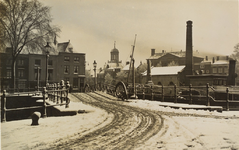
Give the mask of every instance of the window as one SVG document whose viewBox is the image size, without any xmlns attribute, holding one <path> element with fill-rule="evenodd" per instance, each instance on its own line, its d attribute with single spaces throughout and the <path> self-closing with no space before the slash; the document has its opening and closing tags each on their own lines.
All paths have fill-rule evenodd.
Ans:
<svg viewBox="0 0 239 150">
<path fill-rule="evenodd" d="M 38 80 L 38 76 L 39 76 L 39 80 L 41 80 L 41 69 L 39 69 L 39 73 L 38 74 L 38 69 L 34 69 L 34 79 L 37 80 Z"/>
<path fill-rule="evenodd" d="M 204 64 L 200 64 L 200 69 L 204 69 Z"/>
<path fill-rule="evenodd" d="M 75 63 L 79 63 L 79 57 L 74 57 L 74 61 Z"/>
<path fill-rule="evenodd" d="M 224 69 L 224 73 L 228 73 L 228 68 L 226 66 Z"/>
<path fill-rule="evenodd" d="M 64 59 L 64 61 L 69 62 L 70 61 L 70 57 L 69 56 L 65 56 Z"/>
<path fill-rule="evenodd" d="M 209 74 L 209 70 L 206 70 L 206 73 Z"/>
<path fill-rule="evenodd" d="M 19 69 L 18 72 L 18 78 L 23 78 L 24 76 L 24 69 Z"/>
<path fill-rule="evenodd" d="M 73 52 L 73 48 L 68 48 L 69 52 Z"/>
<path fill-rule="evenodd" d="M 78 66 L 74 66 L 74 74 L 78 74 L 78 71 L 79 67 Z"/>
<path fill-rule="evenodd" d="M 25 60 L 22 59 L 18 60 L 18 64 L 19 66 L 23 66 L 24 65 L 24 61 Z"/>
<path fill-rule="evenodd" d="M 48 80 L 53 80 L 53 69 L 48 69 Z"/>
<path fill-rule="evenodd" d="M 11 77 L 11 70 L 7 70 L 7 78 L 10 79 Z"/>
<path fill-rule="evenodd" d="M 78 78 L 73 78 L 73 88 L 77 88 L 78 86 Z"/>
<path fill-rule="evenodd" d="M 41 60 L 40 59 L 36 59 L 35 62 L 35 66 L 40 66 L 41 64 Z"/>
<path fill-rule="evenodd" d="M 213 73 L 217 73 L 217 68 L 213 68 Z"/>
<path fill-rule="evenodd" d="M 223 68 L 219 67 L 221 68 L 218 68 L 218 73 L 223 73 Z"/>
<path fill-rule="evenodd" d="M 53 60 L 48 60 L 48 65 L 51 66 L 53 65 Z"/>
<path fill-rule="evenodd" d="M 159 80 L 158 85 L 162 85 L 162 84 Z"/>
<path fill-rule="evenodd" d="M 169 84 L 169 86 L 173 86 L 175 84 L 171 81 Z"/>
<path fill-rule="evenodd" d="M 66 65 L 64 67 L 64 73 L 67 74 L 69 73 L 69 67 L 70 66 Z"/>
</svg>

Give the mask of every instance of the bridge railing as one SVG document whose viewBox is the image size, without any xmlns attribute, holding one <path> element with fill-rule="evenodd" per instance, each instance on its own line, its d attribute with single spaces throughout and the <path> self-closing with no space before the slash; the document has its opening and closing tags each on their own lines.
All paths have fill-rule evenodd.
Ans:
<svg viewBox="0 0 239 150">
<path fill-rule="evenodd" d="M 136 84 L 135 94 L 139 97 L 137 98 L 152 100 L 158 100 L 163 102 L 167 101 L 168 102 L 180 103 L 197 104 L 209 106 L 213 104 L 213 105 L 217 105 L 217 104 L 225 106 L 227 111 L 231 107 L 239 107 L 239 87 L 223 87 L 215 89 L 211 86 L 208 84 L 201 86 L 191 86 L 193 85 L 185 86 L 177 86 L 176 84 L 167 86 L 159 85 L 146 85 L 138 84 L 137 86 Z M 107 84 L 103 84 L 102 83 L 101 88 L 98 89 L 104 91 L 111 95 L 116 96 L 115 91 L 116 86 Z M 133 94 L 134 90 L 132 86 L 133 85 L 128 85 L 127 88 L 128 97 L 129 97 Z M 215 95 L 219 95 L 220 96 L 215 96 Z"/>
<path fill-rule="evenodd" d="M 42 98 L 43 102 L 44 103 L 40 106 L 23 107 L 15 108 L 7 108 L 7 98 L 11 96 L 15 96 L 17 95 L 10 94 L 5 91 L 7 90 L 3 90 L 3 92 L 1 96 L 2 104 L 1 110 L 2 118 L 2 122 L 6 122 L 7 118 L 7 112 L 14 111 L 26 110 L 40 108 L 44 109 L 41 111 L 43 112 L 42 117 L 47 117 L 47 107 L 58 106 L 60 106 L 65 105 L 65 109 L 69 107 L 70 100 L 68 96 L 70 87 L 69 81 L 66 85 L 64 85 L 64 81 L 56 85 L 58 85 L 59 86 L 52 87 L 48 87 L 48 91 L 46 87 L 41 88 L 43 89 L 38 96 L 41 96 L 38 98 Z M 47 100 L 51 101 L 56 104 L 50 104 L 52 105 L 47 104 Z M 23 93 L 25 93 L 23 92 L 21 93 L 19 93 L 19 95 Z M 39 92 L 38 90 L 37 92 Z"/>
</svg>

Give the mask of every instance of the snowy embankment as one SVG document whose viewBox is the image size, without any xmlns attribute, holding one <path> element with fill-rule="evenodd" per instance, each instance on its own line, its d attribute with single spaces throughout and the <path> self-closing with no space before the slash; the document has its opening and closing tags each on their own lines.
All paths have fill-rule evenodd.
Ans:
<svg viewBox="0 0 239 150">
<path fill-rule="evenodd" d="M 162 112 L 164 120 L 164 129 L 146 142 L 142 148 L 143 149 L 181 149 L 188 148 L 197 149 L 203 147 L 206 149 L 239 149 L 239 130 L 238 126 L 239 122 L 239 111 L 223 111 L 222 113 L 197 110 L 199 111 L 193 110 L 171 109 L 172 108 L 158 106 L 156 101 L 138 100 L 130 100 L 129 103 L 124 104 Z M 1 123 L 1 147 L 3 150 L 22 149 L 33 149 L 38 145 L 43 145 L 56 142 L 62 139 L 75 138 L 79 135 L 88 133 L 109 123 L 112 119 L 113 115 L 108 113 L 103 110 L 83 104 L 79 102 L 74 102 L 73 97 L 71 97 L 72 100 L 70 104 L 70 109 L 83 109 L 88 113 L 79 114 L 75 116 L 41 118 L 39 122 L 40 126 L 31 126 L 31 119 L 30 119 Z"/>
</svg>

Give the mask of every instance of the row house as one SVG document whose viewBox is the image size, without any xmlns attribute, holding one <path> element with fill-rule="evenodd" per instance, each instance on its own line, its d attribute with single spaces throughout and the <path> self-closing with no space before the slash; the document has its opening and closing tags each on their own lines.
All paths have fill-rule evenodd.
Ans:
<svg viewBox="0 0 239 150">
<path fill-rule="evenodd" d="M 32 53 L 24 54 L 20 54 L 17 59 L 16 64 L 16 86 L 18 89 L 33 88 L 37 88 L 37 86 L 41 87 L 45 86 L 46 81 L 47 80 L 49 84 L 54 83 L 58 83 L 62 80 L 70 82 L 71 88 L 74 91 L 83 91 L 85 79 L 85 53 L 74 53 L 72 45 L 71 45 L 70 41 L 63 43 L 58 43 L 57 48 L 58 52 L 56 53 L 50 51 L 49 57 L 47 62 L 48 66 L 46 66 L 46 59 L 47 61 L 46 54 L 43 53 L 39 54 Z M 12 62 L 11 58 L 10 49 L 8 48 L 5 53 L 0 53 L 1 61 L 1 89 L 6 89 L 11 87 L 11 76 L 12 78 L 11 69 L 11 62 Z M 48 74 L 46 79 L 46 69 L 48 69 Z"/>
</svg>

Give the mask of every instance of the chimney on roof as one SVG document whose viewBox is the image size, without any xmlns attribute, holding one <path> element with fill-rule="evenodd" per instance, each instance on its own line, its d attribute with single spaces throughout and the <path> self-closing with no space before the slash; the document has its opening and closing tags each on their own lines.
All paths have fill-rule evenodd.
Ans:
<svg viewBox="0 0 239 150">
<path fill-rule="evenodd" d="M 217 61 L 219 61 L 219 56 L 217 56 Z"/>
<path fill-rule="evenodd" d="M 162 53 L 165 53 L 164 49 L 163 51 L 162 49 Z"/>
<path fill-rule="evenodd" d="M 190 21 L 187 21 L 186 39 L 186 55 L 185 60 L 186 58 L 185 63 L 186 61 L 185 71 L 185 75 L 193 75 L 193 64 L 192 66 L 193 59 L 193 55 L 192 40 L 192 21 L 188 20 Z M 190 80 L 186 80 L 188 83 L 185 84 L 189 84 L 189 81 Z"/>
<path fill-rule="evenodd" d="M 229 60 L 229 56 L 226 56 L 226 60 Z"/>
<path fill-rule="evenodd" d="M 153 85 L 151 73 L 151 62 L 148 58 L 147 61 L 147 83 L 145 84 Z"/>
<path fill-rule="evenodd" d="M 151 49 L 151 56 L 154 56 L 155 54 L 155 49 Z"/>
<path fill-rule="evenodd" d="M 215 58 L 213 56 L 212 63 L 215 63 Z"/>
<path fill-rule="evenodd" d="M 206 55 L 205 60 L 208 61 L 208 56 L 207 57 Z"/>
</svg>

